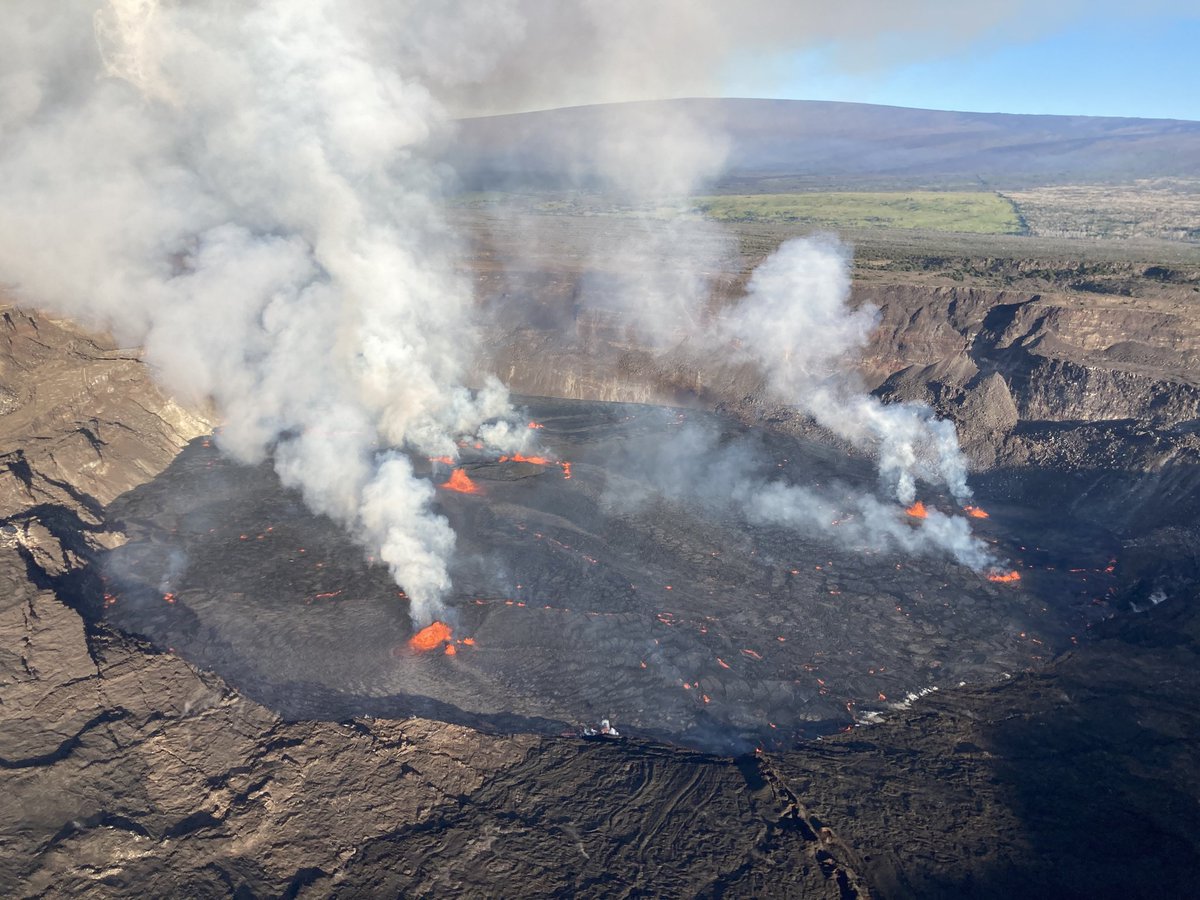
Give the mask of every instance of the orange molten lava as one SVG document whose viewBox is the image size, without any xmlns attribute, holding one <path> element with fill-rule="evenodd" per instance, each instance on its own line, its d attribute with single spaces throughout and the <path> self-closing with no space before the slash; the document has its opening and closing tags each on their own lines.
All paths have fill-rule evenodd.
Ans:
<svg viewBox="0 0 1200 900">
<path fill-rule="evenodd" d="M 918 500 L 904 511 L 908 516 L 920 519 L 925 519 L 929 515 L 924 503 Z"/>
<path fill-rule="evenodd" d="M 454 470 L 448 480 L 439 486 L 449 490 L 458 492 L 471 494 L 480 493 L 480 488 L 469 478 L 464 470 L 460 468 Z"/>
<path fill-rule="evenodd" d="M 454 465 L 454 459 L 449 456 L 437 456 L 428 458 L 431 462 L 435 462 L 450 466 Z"/>
<path fill-rule="evenodd" d="M 964 509 L 968 516 L 975 518 L 984 519 L 989 518 L 989 514 L 980 507 L 967 505 Z"/>
<path fill-rule="evenodd" d="M 541 429 L 545 427 L 544 425 L 535 421 L 528 422 L 528 427 L 531 429 Z"/>
<path fill-rule="evenodd" d="M 992 572 L 987 575 L 989 581 L 1000 583 L 1010 583 L 1020 581 L 1021 577 L 1019 571 L 1014 570 L 1007 573 L 997 572 Z"/>
<path fill-rule="evenodd" d="M 452 629 L 446 623 L 435 621 L 412 636 L 408 644 L 413 650 L 425 651 L 432 650 L 444 642 L 450 641 L 452 637 Z"/>
<path fill-rule="evenodd" d="M 457 650 L 453 644 L 447 644 L 444 650 L 444 654 L 449 656 L 453 656 L 457 654 Z"/>
<path fill-rule="evenodd" d="M 539 465 L 546 465 L 550 463 L 546 458 L 539 456 L 527 456 L 517 453 L 510 456 L 502 456 L 498 461 L 503 462 L 507 461 L 522 462 Z"/>
</svg>

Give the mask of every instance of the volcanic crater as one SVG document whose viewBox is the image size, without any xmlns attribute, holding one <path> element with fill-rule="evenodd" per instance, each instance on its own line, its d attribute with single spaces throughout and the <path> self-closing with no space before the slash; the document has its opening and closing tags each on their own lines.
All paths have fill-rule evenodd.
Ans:
<svg viewBox="0 0 1200 900">
<path fill-rule="evenodd" d="M 623 732 L 713 751 L 779 747 L 883 717 L 933 688 L 1002 681 L 1085 640 L 1091 623 L 1110 615 L 1117 538 L 1088 515 L 1067 516 L 1052 495 L 1007 473 L 977 476 L 972 532 L 989 546 L 1005 578 L 961 566 L 935 551 L 923 556 L 842 540 L 836 525 L 818 534 L 751 522 L 736 507 L 661 490 L 662 460 L 671 461 L 674 433 L 698 427 L 751 447 L 759 477 L 847 493 L 878 490 L 872 462 L 804 438 L 746 425 L 720 414 L 659 406 L 522 398 L 545 456 L 495 459 L 466 446 L 458 460 L 413 460 L 438 488 L 437 503 L 459 537 L 443 630 L 416 647 L 404 592 L 334 522 L 308 512 L 298 494 L 282 486 L 269 463 L 245 468 L 220 456 L 219 437 L 195 439 L 161 476 L 115 500 L 106 516 L 130 538 L 99 561 L 105 588 L 98 616 L 221 675 L 242 692 L 293 720 L 420 715 L 489 730 L 558 733 L 609 717 Z M 948 496 L 929 491 L 921 503 L 964 516 Z M 897 503 L 893 515 L 915 530 L 924 522 Z"/>
<path fill-rule="evenodd" d="M 464 447 L 456 461 L 413 460 L 459 537 L 444 636 L 415 651 L 408 604 L 384 569 L 262 466 L 247 469 L 224 460 L 210 420 L 163 397 L 135 352 L 42 314 L 5 310 L 0 545 L 6 557 L 0 618 L 6 859 L 3 880 L 25 894 L 109 892 L 257 896 L 445 893 L 578 895 L 596 890 L 707 896 L 1188 896 L 1197 872 L 1197 604 L 1200 479 L 1192 355 L 1195 316 L 1191 285 L 1161 287 L 1107 262 L 1113 295 L 1078 294 L 1031 283 L 1014 308 L 1012 288 L 945 285 L 928 259 L 899 259 L 922 284 L 858 284 L 856 293 L 882 310 L 865 375 L 881 400 L 924 400 L 953 421 L 974 467 L 972 503 L 990 515 L 965 520 L 1015 581 L 995 583 L 940 556 L 909 556 L 850 546 L 840 525 L 809 536 L 752 523 L 700 477 L 681 434 L 700 428 L 722 445 L 749 445 L 750 476 L 825 490 L 881 494 L 873 461 L 847 451 L 756 393 L 752 373 L 696 372 L 634 353 L 620 333 L 557 351 L 516 325 L 490 343 L 513 391 L 579 397 L 583 401 L 524 399 L 541 448 L 502 462 Z M 1131 339 L 1158 353 L 1153 371 L 1128 372 L 1102 349 Z M 596 743 L 549 736 L 604 717 L 630 739 Z M 1019 267 L 982 260 L 971 266 L 1023 284 Z M 946 496 L 923 490 L 925 509 L 964 515 Z M 1104 332 L 1061 325 L 1094 307 Z M 892 522 L 919 535 L 923 522 L 891 503 Z M 597 402 L 671 398 L 678 408 Z M 765 750 L 732 757 L 677 746 Z M 884 723 L 824 736 L 877 713 Z M 909 694 L 944 685 L 902 709 Z"/>
</svg>

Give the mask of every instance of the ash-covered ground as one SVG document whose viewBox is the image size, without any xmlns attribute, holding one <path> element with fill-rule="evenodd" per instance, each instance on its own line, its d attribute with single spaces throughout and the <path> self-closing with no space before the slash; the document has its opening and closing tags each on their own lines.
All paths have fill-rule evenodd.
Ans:
<svg viewBox="0 0 1200 900">
<path fill-rule="evenodd" d="M 106 620 L 217 672 L 244 692 L 291 718 L 422 715 L 489 728 L 555 732 L 607 716 L 624 731 L 708 749 L 780 746 L 867 720 L 927 688 L 993 682 L 1040 664 L 1085 637 L 1089 623 L 1107 615 L 1115 540 L 1094 522 L 1064 520 L 1059 510 L 1017 506 L 1007 498 L 1032 494 L 1028 486 L 993 476 L 976 481 L 976 500 L 990 518 L 972 520 L 972 529 L 1021 580 L 1000 584 L 937 553 L 918 556 L 845 544 L 835 527 L 821 536 L 750 523 L 735 507 L 660 494 L 661 459 L 670 459 L 675 432 L 698 426 L 719 431 L 722 440 L 755 448 L 762 475 L 833 492 L 876 489 L 873 465 L 816 443 L 745 427 L 717 416 L 670 408 L 556 400 L 526 400 L 549 463 L 474 459 L 468 447 L 458 463 L 479 491 L 438 490 L 438 502 L 459 536 L 453 587 L 445 616 L 454 638 L 422 653 L 408 646 L 413 631 L 404 594 L 332 521 L 308 513 L 298 495 L 281 487 L 269 464 L 250 469 L 224 461 L 212 440 L 196 440 L 162 476 L 118 499 L 107 513 L 131 538 L 103 560 Z M 449 480 L 449 465 L 421 460 L 435 484 Z M 953 512 L 950 498 L 928 495 L 924 502 Z M 923 525 L 897 505 L 894 514 L 917 530 Z"/>
</svg>

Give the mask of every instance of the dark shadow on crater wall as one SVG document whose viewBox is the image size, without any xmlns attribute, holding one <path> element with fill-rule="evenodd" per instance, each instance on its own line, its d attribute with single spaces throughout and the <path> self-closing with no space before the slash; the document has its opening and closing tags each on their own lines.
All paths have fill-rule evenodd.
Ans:
<svg viewBox="0 0 1200 900">
<path fill-rule="evenodd" d="M 814 744 L 771 760 L 805 801 L 867 860 L 865 872 L 878 897 L 967 898 L 1159 898 L 1192 896 L 1200 874 L 1200 706 L 1196 700 L 1196 673 L 1200 667 L 1200 603 L 1193 574 L 1178 571 L 1180 591 L 1142 613 L 1126 613 L 1096 625 L 1094 639 L 1037 673 L 1022 675 L 998 689 L 945 692 L 917 704 L 905 720 Z M 1115 600 L 1124 610 L 1147 576 L 1138 566 L 1156 570 L 1174 565 L 1166 555 L 1153 559 L 1146 553 L 1125 576 L 1130 589 Z M 1158 546 L 1159 554 L 1172 554 L 1170 544 Z"/>
<path fill-rule="evenodd" d="M 1200 665 L 1200 625 L 1194 593 L 1137 618 L 1107 624 L 1104 638 L 1058 665 L 1046 678 L 1034 678 L 1014 699 L 1020 703 L 1007 718 L 991 712 L 991 723 L 981 731 L 981 743 L 993 756 L 990 775 L 1019 824 L 1019 840 L 1027 849 L 959 880 L 940 882 L 936 874 L 915 885 L 920 896 L 1012 897 L 1018 894 L 1086 898 L 1160 898 L 1192 896 L 1200 877 L 1200 814 L 1195 799 L 1200 788 L 1200 714 L 1195 695 L 1195 673 Z"/>
</svg>

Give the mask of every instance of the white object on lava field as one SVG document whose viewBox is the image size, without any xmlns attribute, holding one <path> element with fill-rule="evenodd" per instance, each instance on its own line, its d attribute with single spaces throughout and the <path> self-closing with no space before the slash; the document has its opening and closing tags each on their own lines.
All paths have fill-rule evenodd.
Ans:
<svg viewBox="0 0 1200 900">
<path fill-rule="evenodd" d="M 1142 607 L 1131 601 L 1130 604 L 1131 610 L 1135 613 L 1142 613 L 1153 607 L 1158 605 L 1168 599 L 1166 592 L 1160 587 L 1154 590 L 1148 597 L 1151 605 L 1147 607 Z"/>
</svg>

